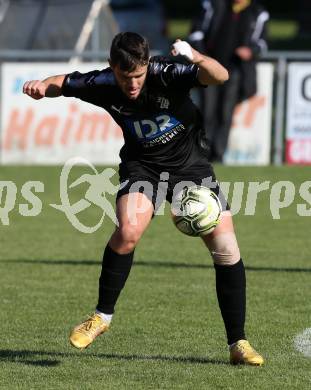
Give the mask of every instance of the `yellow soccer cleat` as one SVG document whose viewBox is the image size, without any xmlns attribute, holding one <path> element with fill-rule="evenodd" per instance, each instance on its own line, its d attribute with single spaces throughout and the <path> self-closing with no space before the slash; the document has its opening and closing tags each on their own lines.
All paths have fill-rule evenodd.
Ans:
<svg viewBox="0 0 311 390">
<path fill-rule="evenodd" d="M 109 329 L 109 324 L 104 321 L 99 314 L 95 313 L 85 321 L 74 328 L 70 335 L 70 344 L 79 349 L 83 349 L 89 346 L 93 342 L 96 337 L 105 332 Z"/>
<path fill-rule="evenodd" d="M 263 357 L 257 352 L 255 351 L 247 340 L 239 340 L 230 347 L 230 363 L 235 365 L 239 364 L 243 364 L 259 366 L 263 365 L 264 361 Z"/>
</svg>

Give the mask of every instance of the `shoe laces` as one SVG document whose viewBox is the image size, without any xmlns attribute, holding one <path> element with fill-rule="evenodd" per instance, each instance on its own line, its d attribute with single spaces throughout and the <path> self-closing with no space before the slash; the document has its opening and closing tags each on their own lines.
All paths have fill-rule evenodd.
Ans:
<svg viewBox="0 0 311 390">
<path fill-rule="evenodd" d="M 242 353 L 255 353 L 256 355 L 256 352 L 251 346 L 247 340 L 243 341 L 242 340 L 239 344 L 238 342 L 237 349 Z"/>
<path fill-rule="evenodd" d="M 101 324 L 100 323 L 100 317 L 99 317 L 95 315 L 91 315 L 93 316 L 89 316 L 86 321 L 82 323 L 78 330 L 81 333 L 85 334 L 94 333 L 97 329 L 97 325 Z"/>
</svg>

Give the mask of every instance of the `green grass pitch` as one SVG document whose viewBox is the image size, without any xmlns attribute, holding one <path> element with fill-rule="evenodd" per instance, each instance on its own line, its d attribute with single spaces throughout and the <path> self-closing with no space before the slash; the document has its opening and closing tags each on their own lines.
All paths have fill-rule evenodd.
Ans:
<svg viewBox="0 0 311 390">
<path fill-rule="evenodd" d="M 167 215 L 155 218 L 137 248 L 135 263 L 125 289 L 118 303 L 111 330 L 100 338 L 87 350 L 79 352 L 69 346 L 68 335 L 72 327 L 91 313 L 95 306 L 102 251 L 114 227 L 107 217 L 103 225 L 95 234 L 84 234 L 74 229 L 63 213 L 50 207 L 49 203 L 59 203 L 59 181 L 60 167 L 1 167 L 0 181 L 9 180 L 16 183 L 18 193 L 14 209 L 9 214 L 9 226 L 0 225 L 0 383 L 1 389 L 195 389 L 311 389 L 311 359 L 296 350 L 293 341 L 295 336 L 311 326 L 311 240 L 311 217 L 297 215 L 297 204 L 304 203 L 299 194 L 300 183 L 310 180 L 310 167 L 275 167 L 253 168 L 216 166 L 219 181 L 291 181 L 295 184 L 296 196 L 291 206 L 280 210 L 280 220 L 271 219 L 269 191 L 259 193 L 255 216 L 244 215 L 245 194 L 243 200 L 242 211 L 234 217 L 236 230 L 247 272 L 248 289 L 247 334 L 253 346 L 265 356 L 266 364 L 262 367 L 233 367 L 229 365 L 223 325 L 216 301 L 214 274 L 211 258 L 200 239 L 185 237 L 175 229 L 167 211 Z M 30 179 L 44 182 L 44 192 L 37 194 L 42 202 L 42 211 L 37 217 L 21 217 L 18 207 L 20 203 L 27 203 L 21 195 L 21 186 Z M 96 223 L 100 210 L 94 205 L 82 214 L 83 222 Z M 71 195 L 72 202 L 83 198 L 87 187 L 81 184 Z M 86 169 L 77 167 L 75 173 L 78 177 Z M 7 192 L 2 191 L 2 207 Z"/>
</svg>

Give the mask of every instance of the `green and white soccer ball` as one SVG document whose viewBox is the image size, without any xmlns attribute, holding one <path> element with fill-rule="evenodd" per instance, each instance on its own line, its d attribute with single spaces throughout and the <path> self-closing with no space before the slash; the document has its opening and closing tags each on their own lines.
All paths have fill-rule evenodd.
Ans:
<svg viewBox="0 0 311 390">
<path fill-rule="evenodd" d="M 198 186 L 185 187 L 176 197 L 172 205 L 172 216 L 175 226 L 183 233 L 190 236 L 201 236 L 206 235 L 212 232 L 220 221 L 220 216 L 222 209 L 220 202 L 216 194 L 208 188 L 197 185 Z"/>
</svg>

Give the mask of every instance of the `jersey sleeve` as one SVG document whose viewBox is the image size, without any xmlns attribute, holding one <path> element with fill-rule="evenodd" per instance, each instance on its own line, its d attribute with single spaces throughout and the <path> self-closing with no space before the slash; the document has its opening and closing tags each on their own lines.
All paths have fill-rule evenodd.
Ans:
<svg viewBox="0 0 311 390">
<path fill-rule="evenodd" d="M 162 86 L 170 88 L 174 88 L 184 90 L 188 90 L 192 88 L 197 86 L 201 86 L 198 80 L 198 66 L 194 64 L 186 64 L 174 62 L 154 62 L 152 67 L 151 72 L 158 80 Z"/>
<path fill-rule="evenodd" d="M 257 58 L 266 52 L 268 47 L 267 42 L 267 23 L 270 17 L 268 12 L 264 10 L 257 11 L 256 19 L 255 23 L 250 27 L 252 28 L 251 35 L 250 46 L 252 50 L 254 57 Z"/>
<path fill-rule="evenodd" d="M 105 92 L 108 92 L 108 87 L 114 83 L 114 78 L 111 72 L 104 70 L 102 71 L 96 70 L 85 73 L 81 73 L 77 71 L 66 75 L 64 82 L 62 86 L 62 95 L 68 97 L 75 97 L 88 102 L 98 105 L 99 99 L 102 104 L 105 100 Z"/>
</svg>

